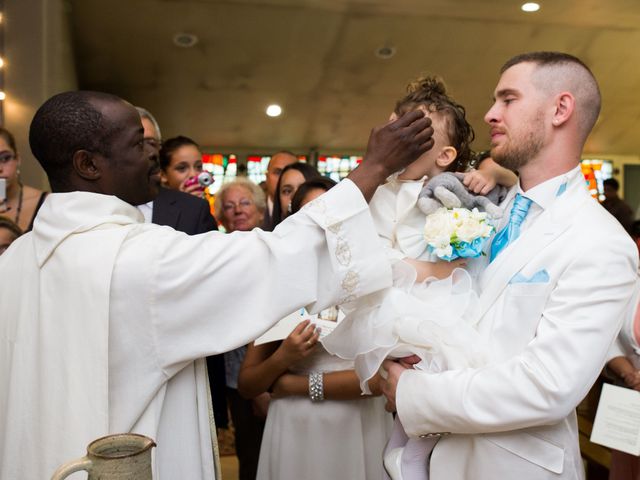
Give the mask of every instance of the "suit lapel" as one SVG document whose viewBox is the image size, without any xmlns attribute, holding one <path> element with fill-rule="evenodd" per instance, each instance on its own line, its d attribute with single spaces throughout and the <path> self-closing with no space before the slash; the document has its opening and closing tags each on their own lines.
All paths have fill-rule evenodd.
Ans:
<svg viewBox="0 0 640 480">
<path fill-rule="evenodd" d="M 582 203 L 593 200 L 585 189 L 583 177 L 580 173 L 571 181 L 563 195 L 559 196 L 533 223 L 515 242 L 505 248 L 501 253 L 485 270 L 481 275 L 479 280 L 481 291 L 480 299 L 477 311 L 477 319 L 481 318 L 489 309 L 504 290 L 513 276 L 518 272 L 532 259 L 569 228 L 575 219 L 572 213 L 578 211 Z M 511 199 L 516 192 L 510 192 Z"/>
</svg>

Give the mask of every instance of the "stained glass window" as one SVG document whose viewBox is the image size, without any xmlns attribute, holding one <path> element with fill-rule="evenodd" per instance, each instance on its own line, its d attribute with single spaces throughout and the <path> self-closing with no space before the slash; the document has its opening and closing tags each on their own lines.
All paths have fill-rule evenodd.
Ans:
<svg viewBox="0 0 640 480">
<path fill-rule="evenodd" d="M 257 184 L 267 179 L 266 178 L 267 167 L 272 156 L 269 155 L 251 155 L 247 157 L 247 175 L 250 180 Z M 297 157 L 299 162 L 307 163 L 307 157 L 304 155 L 298 155 Z"/>
<path fill-rule="evenodd" d="M 362 162 L 362 156 L 351 156 L 343 155 L 341 156 L 319 156 L 318 159 L 317 167 L 320 173 L 331 178 L 337 182 L 344 178 Z"/>
<path fill-rule="evenodd" d="M 230 155 L 214 153 L 214 154 L 202 154 L 203 169 L 211 173 L 214 178 L 213 184 L 208 187 L 206 193 L 210 195 L 215 195 L 215 194 L 223 184 L 234 180 L 237 174 L 237 155 L 229 154 Z"/>
<path fill-rule="evenodd" d="M 600 201 L 604 201 L 604 192 L 603 181 L 613 177 L 613 165 L 611 161 L 598 159 L 583 159 L 580 164 L 582 172 L 584 176 L 590 192 L 592 196 Z"/>
</svg>

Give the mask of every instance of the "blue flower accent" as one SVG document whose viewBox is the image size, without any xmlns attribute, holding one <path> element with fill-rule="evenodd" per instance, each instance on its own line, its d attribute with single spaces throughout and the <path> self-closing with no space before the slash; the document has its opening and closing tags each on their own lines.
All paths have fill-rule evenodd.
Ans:
<svg viewBox="0 0 640 480">
<path fill-rule="evenodd" d="M 453 250 L 451 255 L 445 256 L 439 256 L 442 260 L 451 261 L 461 258 L 476 258 L 484 254 L 483 251 L 486 244 L 490 237 L 479 237 L 470 242 L 461 241 L 453 242 L 451 245 Z M 429 244 L 428 248 L 431 253 L 436 249 Z"/>
</svg>

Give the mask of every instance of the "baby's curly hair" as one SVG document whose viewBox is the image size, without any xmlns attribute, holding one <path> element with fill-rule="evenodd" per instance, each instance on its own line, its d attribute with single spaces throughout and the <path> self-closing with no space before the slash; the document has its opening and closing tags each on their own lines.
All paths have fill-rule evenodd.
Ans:
<svg viewBox="0 0 640 480">
<path fill-rule="evenodd" d="M 407 85 L 407 94 L 397 102 L 394 111 L 398 116 L 423 106 L 430 112 L 439 112 L 444 116 L 446 124 L 446 131 L 450 145 L 456 149 L 457 157 L 447 170 L 452 171 L 464 171 L 468 169 L 473 156 L 471 145 L 475 137 L 473 127 L 467 122 L 465 108 L 456 102 L 447 94 L 445 84 L 438 76 L 421 76 Z"/>
</svg>

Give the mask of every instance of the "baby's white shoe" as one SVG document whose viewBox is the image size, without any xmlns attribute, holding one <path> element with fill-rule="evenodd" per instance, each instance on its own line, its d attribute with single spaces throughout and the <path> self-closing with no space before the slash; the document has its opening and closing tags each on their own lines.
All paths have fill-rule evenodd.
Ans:
<svg viewBox="0 0 640 480">
<path fill-rule="evenodd" d="M 399 447 L 391 450 L 384 456 L 383 463 L 385 469 L 391 480 L 402 480 L 401 463 L 403 448 Z"/>
</svg>

